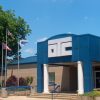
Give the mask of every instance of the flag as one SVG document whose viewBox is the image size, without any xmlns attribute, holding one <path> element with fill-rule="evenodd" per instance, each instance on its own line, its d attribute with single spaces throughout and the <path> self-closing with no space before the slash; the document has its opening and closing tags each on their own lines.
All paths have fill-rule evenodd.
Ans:
<svg viewBox="0 0 100 100">
<path fill-rule="evenodd" d="M 23 39 L 24 40 L 20 40 L 19 44 L 21 45 L 19 46 L 24 46 L 27 42 L 28 44 L 28 41 Z"/>
<path fill-rule="evenodd" d="M 8 30 L 7 33 L 7 35 L 11 37 L 13 39 L 15 39 L 12 33 Z"/>
<path fill-rule="evenodd" d="M 7 35 L 12 37 L 12 33 L 8 30 L 8 31 Z"/>
<path fill-rule="evenodd" d="M 10 51 L 12 50 L 4 43 L 2 43 L 3 49 L 6 49 Z"/>
</svg>

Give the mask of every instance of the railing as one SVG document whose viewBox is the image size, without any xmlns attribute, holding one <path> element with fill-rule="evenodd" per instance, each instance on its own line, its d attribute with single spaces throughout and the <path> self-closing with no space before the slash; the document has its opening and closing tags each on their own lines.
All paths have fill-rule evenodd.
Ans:
<svg viewBox="0 0 100 100">
<path fill-rule="evenodd" d="M 54 99 L 53 93 L 54 95 L 54 93 L 58 93 L 61 92 L 57 89 L 61 87 L 60 86 L 59 84 L 51 83 L 50 82 L 49 86 L 53 86 L 53 90 L 51 90 L 52 95 L 51 99 L 52 97 L 52 100 Z"/>
<path fill-rule="evenodd" d="M 54 87 L 54 89 L 50 92 L 55 93 L 61 92 L 56 90 L 61 87 L 59 86 L 61 85 L 56 84 Z"/>
</svg>

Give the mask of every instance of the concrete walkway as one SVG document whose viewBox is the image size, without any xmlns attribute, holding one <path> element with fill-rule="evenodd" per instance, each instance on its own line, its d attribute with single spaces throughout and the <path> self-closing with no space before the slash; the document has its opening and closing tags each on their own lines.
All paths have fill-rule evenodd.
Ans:
<svg viewBox="0 0 100 100">
<path fill-rule="evenodd" d="M 10 96 L 6 98 L 1 98 L 0 96 L 0 100 L 52 100 L 52 99 L 39 98 L 31 98 L 24 96 Z M 55 99 L 53 100 L 58 100 L 59 99 Z"/>
</svg>

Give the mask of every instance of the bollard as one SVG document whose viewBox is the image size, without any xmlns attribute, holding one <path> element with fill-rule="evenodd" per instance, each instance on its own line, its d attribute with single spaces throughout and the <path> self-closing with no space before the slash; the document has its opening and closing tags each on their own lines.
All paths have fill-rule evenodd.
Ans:
<svg viewBox="0 0 100 100">
<path fill-rule="evenodd" d="M 6 88 L 2 88 L 1 91 L 1 97 L 3 98 L 7 98 L 8 96 L 8 94 Z"/>
<path fill-rule="evenodd" d="M 34 95 L 35 91 L 35 88 L 31 87 L 31 91 L 30 96 Z"/>
</svg>

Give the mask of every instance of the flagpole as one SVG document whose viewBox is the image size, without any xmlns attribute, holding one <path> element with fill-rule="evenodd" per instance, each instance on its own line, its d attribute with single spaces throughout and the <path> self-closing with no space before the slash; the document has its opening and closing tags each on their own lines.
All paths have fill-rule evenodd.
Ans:
<svg viewBox="0 0 100 100">
<path fill-rule="evenodd" d="M 21 39 L 20 41 L 18 37 L 18 87 L 19 85 L 19 79 L 20 73 L 19 75 L 20 69 L 20 64 L 19 59 L 20 61 L 19 56 L 20 56 L 19 53 L 19 46 L 22 46 L 20 45 L 28 42 L 25 40 L 22 41 Z"/>
<path fill-rule="evenodd" d="M 7 47 L 5 50 L 5 88 L 6 86 L 7 74 Z M 6 47 L 7 45 L 7 27 L 6 29 Z"/>
<path fill-rule="evenodd" d="M 18 87 L 19 85 L 19 37 L 18 39 Z"/>
<path fill-rule="evenodd" d="M 2 44 L 2 63 L 1 74 L 1 89 L 3 86 L 3 42 Z"/>
</svg>

